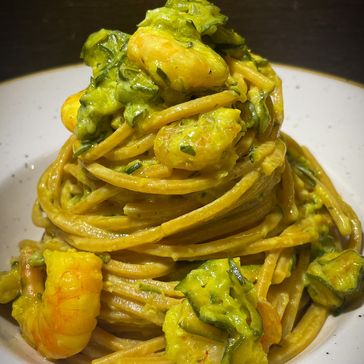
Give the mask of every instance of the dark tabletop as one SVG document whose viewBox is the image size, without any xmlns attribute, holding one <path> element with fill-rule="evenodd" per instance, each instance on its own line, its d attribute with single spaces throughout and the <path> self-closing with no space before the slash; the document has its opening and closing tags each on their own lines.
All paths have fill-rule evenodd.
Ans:
<svg viewBox="0 0 364 364">
<path fill-rule="evenodd" d="M 364 83 L 363 47 L 364 43 L 364 0 L 215 0 L 216 4 L 229 16 L 231 26 L 244 35 L 251 49 L 273 61 L 314 69 Z M 9 0 L 1 4 L 0 39 L 1 48 L 0 63 L 0 81 L 43 69 L 79 62 L 79 55 L 81 47 L 88 34 L 102 27 L 122 30 L 129 33 L 133 32 L 137 23 L 143 19 L 146 9 L 163 5 L 164 0 L 13 0 Z"/>
</svg>

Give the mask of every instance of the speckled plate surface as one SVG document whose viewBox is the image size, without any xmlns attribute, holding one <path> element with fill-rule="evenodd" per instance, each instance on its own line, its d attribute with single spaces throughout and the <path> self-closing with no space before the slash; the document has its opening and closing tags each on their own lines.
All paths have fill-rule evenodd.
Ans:
<svg viewBox="0 0 364 364">
<path fill-rule="evenodd" d="M 67 137 L 68 133 L 60 122 L 59 113 L 61 104 L 68 95 L 86 87 L 90 72 L 82 66 L 77 65 L 47 71 L 27 76 L 0 84 L 0 252 L 0 269 L 7 269 L 9 258 L 17 253 L 17 243 L 22 239 L 28 238 L 39 239 L 42 232 L 31 225 L 31 209 L 36 193 L 36 183 L 41 173 L 54 158 L 59 148 Z M 364 89 L 357 85 L 325 75 L 287 66 L 277 65 L 276 70 L 283 79 L 285 103 L 285 115 L 284 130 L 311 149 L 318 158 L 348 202 L 352 204 L 364 222 L 364 119 L 362 110 L 364 103 Z M 330 317 L 319 336 L 309 348 L 292 362 L 298 364 L 319 363 L 356 364 L 363 363 L 364 353 L 363 327 L 364 323 L 364 305 L 335 318 Z M 18 329 L 8 316 L 9 307 L 0 306 L 0 363 L 46 363 L 41 357 L 21 339 Z"/>
</svg>

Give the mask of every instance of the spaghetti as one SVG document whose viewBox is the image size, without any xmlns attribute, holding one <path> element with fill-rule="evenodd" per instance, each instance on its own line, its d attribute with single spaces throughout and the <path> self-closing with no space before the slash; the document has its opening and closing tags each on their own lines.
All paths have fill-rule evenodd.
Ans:
<svg viewBox="0 0 364 364">
<path fill-rule="evenodd" d="M 149 12 L 136 33 L 130 36 L 120 32 L 103 30 L 90 36 L 83 49 L 84 61 L 93 68 L 93 79 L 86 90 L 67 99 L 62 109 L 62 121 L 73 133 L 39 181 L 38 196 L 33 209 L 33 222 L 45 230 L 41 242 L 23 241 L 20 249 L 34 260 L 19 265 L 21 270 L 41 269 L 41 280 L 47 280 L 42 256 L 52 250 L 75 255 L 79 250 L 97 254 L 103 261 L 103 282 L 96 328 L 90 323 L 91 338 L 86 347 L 80 346 L 77 353 L 66 360 L 71 363 L 245 363 L 283 363 L 299 353 L 314 339 L 324 323 L 331 307 L 316 303 L 313 293 L 307 289 L 306 272 L 317 257 L 349 251 L 361 252 L 361 225 L 355 213 L 342 199 L 324 171 L 309 151 L 280 130 L 283 119 L 282 83 L 268 61 L 252 53 L 238 34 L 225 26 L 226 18 L 208 1 L 169 0 L 165 7 Z M 231 324 L 225 298 L 236 308 L 236 318 L 245 317 L 244 328 Z M 229 285 L 230 291 L 222 298 L 223 287 L 213 290 L 219 279 Z M 192 291 L 206 293 L 211 288 L 210 299 L 203 303 Z M 28 339 L 29 343 L 39 349 L 38 338 Z M 73 301 L 73 315 L 82 315 Z M 50 358 L 56 358 L 48 348 L 43 354 Z M 73 335 L 73 329 L 62 331 L 62 335 Z M 224 306 L 226 310 L 221 318 L 218 313 Z M 363 268 L 362 258 L 357 254 L 356 258 Z M 46 281 L 47 293 L 53 288 Z M 39 264 L 34 263 L 35 255 L 40 258 Z M 181 59 L 188 65 L 181 69 Z"/>
</svg>

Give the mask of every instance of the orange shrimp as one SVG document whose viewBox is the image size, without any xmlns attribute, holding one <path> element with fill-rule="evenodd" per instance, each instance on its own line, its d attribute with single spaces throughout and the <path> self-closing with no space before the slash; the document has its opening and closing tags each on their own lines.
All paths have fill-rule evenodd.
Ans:
<svg viewBox="0 0 364 364">
<path fill-rule="evenodd" d="M 64 125 L 70 132 L 74 132 L 75 129 L 77 124 L 77 116 L 78 110 L 80 106 L 80 99 L 85 92 L 85 90 L 82 90 L 68 97 L 64 102 L 61 108 L 61 119 Z"/>
<path fill-rule="evenodd" d="M 162 127 L 158 132 L 154 142 L 154 151 L 158 160 L 170 168 L 184 169 L 193 171 L 195 170 L 221 168 L 224 166 L 230 167 L 234 165 L 237 157 L 233 147 L 234 141 L 241 130 L 240 117 L 240 111 L 236 109 L 226 108 L 222 107 L 207 113 L 202 114 L 197 118 L 185 119 Z"/>
<path fill-rule="evenodd" d="M 20 269 L 23 289 L 22 294 L 13 304 L 12 316 L 18 321 L 24 338 L 30 344 L 44 356 L 49 359 L 57 359 L 69 357 L 81 351 L 86 346 L 97 323 L 96 319 L 100 310 L 100 294 L 102 286 L 101 259 L 92 253 L 71 251 L 55 251 L 45 250 L 43 254 L 46 266 L 47 275 L 44 288 L 44 268 L 38 267 L 32 267 L 29 263 L 29 257 L 33 252 L 30 248 L 21 250 Z"/>
<path fill-rule="evenodd" d="M 172 89 L 183 92 L 198 89 L 205 89 L 224 85 L 229 73 L 228 67 L 223 58 L 209 47 L 197 40 L 191 41 L 189 46 L 175 39 L 170 33 L 149 27 L 141 27 L 132 35 L 129 41 L 127 54 L 129 59 L 148 72 L 156 82 L 163 86 L 167 78 L 167 83 Z"/>
</svg>

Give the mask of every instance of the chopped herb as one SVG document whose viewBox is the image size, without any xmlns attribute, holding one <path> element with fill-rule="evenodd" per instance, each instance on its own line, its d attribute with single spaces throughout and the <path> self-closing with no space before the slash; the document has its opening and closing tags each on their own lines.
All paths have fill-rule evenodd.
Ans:
<svg viewBox="0 0 364 364">
<path fill-rule="evenodd" d="M 316 174 L 314 170 L 310 168 L 310 166 L 308 162 L 304 157 L 300 156 L 293 155 L 292 153 L 288 152 L 287 151 L 287 156 L 288 160 L 298 175 L 303 179 L 305 183 L 312 188 L 316 186 L 316 182 L 317 178 Z"/>
<path fill-rule="evenodd" d="M 180 151 L 187 154 L 194 156 L 196 155 L 196 151 L 194 149 L 191 145 L 180 145 Z"/>
<path fill-rule="evenodd" d="M 125 170 L 124 169 L 124 173 L 129 174 L 129 175 L 133 173 L 137 170 L 142 167 L 142 163 L 139 161 L 137 161 L 132 164 L 127 166 Z"/>
<path fill-rule="evenodd" d="M 106 264 L 110 262 L 111 258 L 110 254 L 106 253 L 100 253 L 96 255 L 101 259 L 104 264 Z"/>
<path fill-rule="evenodd" d="M 96 77 L 91 77 L 91 82 L 89 83 L 93 85 L 92 86 L 96 88 L 97 87 L 103 83 L 107 78 L 110 67 L 108 66 L 109 67 L 105 67 L 105 69 Z"/>
<path fill-rule="evenodd" d="M 128 103 L 124 111 L 124 117 L 126 121 L 131 127 L 135 127 L 136 121 L 141 118 L 145 118 L 148 114 L 149 113 L 148 109 L 148 105 L 144 103 Z"/>
<path fill-rule="evenodd" d="M 154 98 L 158 95 L 159 87 L 155 83 L 145 72 L 129 61 L 125 61 L 119 68 L 119 81 L 116 90 L 118 99 L 121 103 L 125 105 L 130 104 L 134 104 L 136 99 L 140 102 L 145 102 L 145 103 Z"/>
<path fill-rule="evenodd" d="M 256 108 L 252 102 L 248 101 L 247 101 L 242 105 L 241 110 L 241 116 L 244 121 L 245 121 L 247 128 L 249 128 L 258 125 L 259 121 L 259 116 L 257 111 Z"/>
<path fill-rule="evenodd" d="M 230 271 L 238 280 L 241 285 L 245 284 L 245 279 L 241 273 L 238 267 L 233 259 L 229 258 L 228 260 L 230 269 Z"/>
<path fill-rule="evenodd" d="M 259 102 L 255 103 L 255 108 L 257 115 L 259 119 L 258 130 L 260 134 L 264 134 L 268 128 L 271 124 L 272 119 L 270 115 L 269 110 L 266 103 L 266 95 L 263 91 L 259 91 Z"/>
<path fill-rule="evenodd" d="M 170 82 L 168 75 L 159 67 L 158 66 L 156 71 L 157 73 L 166 84 L 168 85 Z"/>
<path fill-rule="evenodd" d="M 298 173 L 301 177 L 304 177 L 305 182 L 311 187 L 315 187 L 316 185 L 316 179 L 313 171 L 306 166 L 302 165 L 304 164 L 297 163 L 293 165 L 295 166 L 294 167 Z"/>
<path fill-rule="evenodd" d="M 210 296 L 210 301 L 212 304 L 216 304 L 217 303 L 222 302 L 221 298 L 215 293 L 211 293 Z"/>
<path fill-rule="evenodd" d="M 161 294 L 162 292 L 159 288 L 155 287 L 154 286 L 143 283 L 139 283 L 139 288 L 141 291 L 150 292 Z"/>
<path fill-rule="evenodd" d="M 251 163 L 254 163 L 254 153 L 256 149 L 256 147 L 254 146 L 252 146 L 249 148 L 248 157 Z"/>
<path fill-rule="evenodd" d="M 84 153 L 92 147 L 93 143 L 84 143 L 86 144 L 81 144 L 81 146 L 77 149 L 74 151 L 73 155 L 75 158 L 79 156 Z"/>
</svg>

